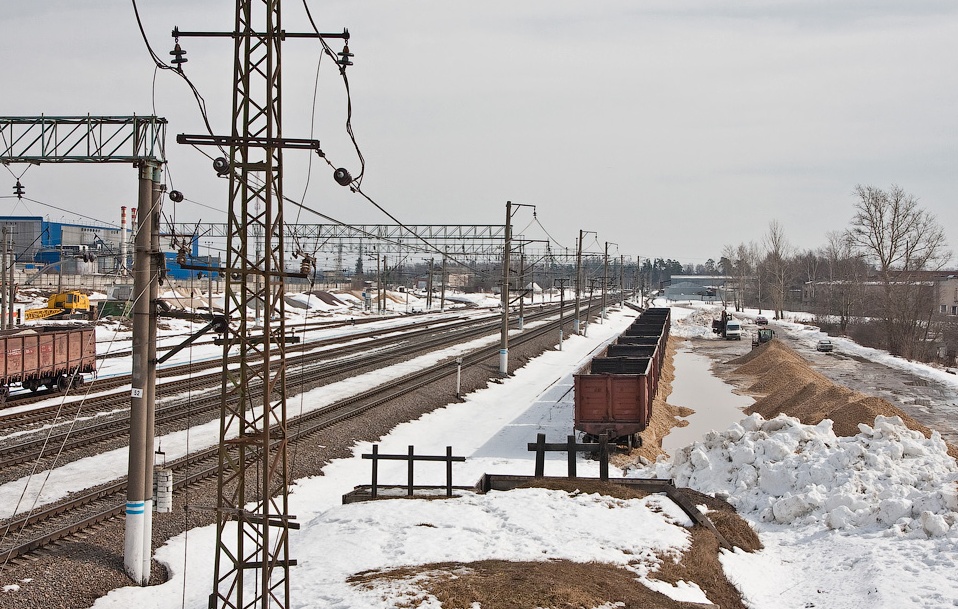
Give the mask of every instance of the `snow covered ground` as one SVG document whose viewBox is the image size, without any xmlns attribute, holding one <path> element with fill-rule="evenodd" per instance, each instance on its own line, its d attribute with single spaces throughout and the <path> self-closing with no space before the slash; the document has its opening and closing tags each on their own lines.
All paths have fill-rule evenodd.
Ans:
<svg viewBox="0 0 958 609">
<path fill-rule="evenodd" d="M 724 552 L 722 560 L 728 575 L 754 609 L 892 607 L 917 608 L 958 607 L 958 502 L 955 491 L 958 469 L 939 438 L 923 439 L 891 420 L 879 420 L 851 438 L 836 438 L 827 423 L 812 427 L 784 417 L 770 421 L 745 416 L 725 431 L 716 431 L 644 470 L 612 471 L 612 476 L 664 476 L 702 491 L 726 496 L 757 529 L 766 548 L 759 553 Z M 564 558 L 624 563 L 650 551 L 685 547 L 687 518 L 664 498 L 625 501 L 533 489 L 435 502 L 420 500 L 341 505 L 341 494 L 369 481 L 370 465 L 360 457 L 371 445 L 357 444 L 352 458 L 333 461 L 320 477 L 297 481 L 291 493 L 291 509 L 303 529 L 292 532 L 291 548 L 300 565 L 291 570 L 291 607 L 393 607 L 409 584 L 370 591 L 347 585 L 345 577 L 358 570 L 450 560 Z M 571 371 L 626 328 L 633 315 L 613 313 L 605 324 L 590 324 L 587 337 L 571 336 L 562 350 L 545 353 L 508 379 L 395 429 L 379 443 L 381 452 L 403 452 L 411 444 L 419 454 L 441 454 L 448 444 L 468 461 L 455 465 L 455 484 L 472 485 L 482 473 L 532 474 L 533 462 L 524 445 L 542 432 L 552 441 L 567 436 L 572 418 Z M 133 606 L 141 608 L 206 607 L 212 580 L 213 527 L 205 527 L 174 538 L 156 551 L 156 557 L 168 565 L 173 579 L 159 587 L 119 589 L 96 602 L 97 609 Z M 678 599 L 705 602 L 704 594 L 695 586 L 658 584 L 655 588 Z M 404 464 L 381 468 L 380 481 L 404 481 Z M 552 453 L 545 474 L 564 475 L 565 454 Z M 698 332 L 682 320 L 693 312 L 675 308 L 675 333 Z M 423 466 L 423 483 L 442 483 L 444 468 L 432 472 Z M 647 582 L 652 559 L 633 565 L 637 577 Z M 580 475 L 597 475 L 596 463 L 579 458 Z M 303 398 L 306 403 L 326 399 L 320 390 Z M 17 582 L 1 582 L 10 595 L 16 593 Z M 422 598 L 421 607 L 438 607 L 434 599 Z"/>
</svg>

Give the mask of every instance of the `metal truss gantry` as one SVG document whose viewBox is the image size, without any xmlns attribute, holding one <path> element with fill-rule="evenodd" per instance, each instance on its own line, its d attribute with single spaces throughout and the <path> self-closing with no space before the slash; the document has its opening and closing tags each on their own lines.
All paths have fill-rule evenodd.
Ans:
<svg viewBox="0 0 958 609">
<path fill-rule="evenodd" d="M 501 255 L 504 241 L 504 227 L 500 225 L 356 225 L 334 224 L 298 224 L 284 226 L 284 241 L 290 251 L 301 249 L 310 254 L 339 247 L 373 247 L 381 253 L 390 255 L 418 253 L 434 255 L 446 252 L 451 255 L 480 256 Z M 171 226 L 175 235 L 195 235 L 203 238 L 224 241 L 228 238 L 228 225 L 221 223 L 202 223 L 192 224 L 178 223 Z"/>
<path fill-rule="evenodd" d="M 0 159 L 4 163 L 110 163 L 126 162 L 138 164 L 145 159 L 150 159 L 161 163 L 165 162 L 165 142 L 167 119 L 154 116 L 128 116 L 110 117 L 89 116 L 64 116 L 0 117 Z"/>
</svg>

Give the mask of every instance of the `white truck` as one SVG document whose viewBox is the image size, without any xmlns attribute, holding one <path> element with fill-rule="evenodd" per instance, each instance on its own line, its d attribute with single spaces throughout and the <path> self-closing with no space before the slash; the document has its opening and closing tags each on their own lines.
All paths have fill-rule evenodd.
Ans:
<svg viewBox="0 0 958 609">
<path fill-rule="evenodd" d="M 727 320 L 725 327 L 725 340 L 741 340 L 743 332 L 741 322 L 731 318 Z"/>
</svg>

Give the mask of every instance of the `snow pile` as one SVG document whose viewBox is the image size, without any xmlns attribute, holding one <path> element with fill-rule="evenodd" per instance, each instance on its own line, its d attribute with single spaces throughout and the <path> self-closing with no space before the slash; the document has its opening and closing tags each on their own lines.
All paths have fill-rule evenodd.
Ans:
<svg viewBox="0 0 958 609">
<path fill-rule="evenodd" d="M 712 319 L 720 317 L 720 308 L 712 307 L 705 309 L 685 309 L 687 315 L 677 315 L 682 309 L 672 307 L 672 322 L 670 330 L 671 335 L 684 338 L 693 338 L 712 339 L 719 338 L 712 331 Z"/>
<path fill-rule="evenodd" d="M 876 417 L 874 428 L 860 423 L 860 433 L 853 437 L 837 437 L 832 430 L 832 421 L 827 419 L 814 426 L 801 424 L 798 419 L 781 415 L 768 421 L 755 413 L 721 433 L 714 431 L 678 452 L 671 461 L 662 459 L 652 467 L 659 478 L 673 478 L 677 486 L 687 486 L 705 493 L 726 496 L 741 514 L 765 522 L 783 524 L 819 524 L 838 530 L 864 529 L 883 530 L 889 535 L 958 538 L 958 497 L 956 493 L 958 465 L 947 453 L 947 446 L 936 431 L 929 440 L 920 433 L 907 429 L 899 417 Z"/>
</svg>

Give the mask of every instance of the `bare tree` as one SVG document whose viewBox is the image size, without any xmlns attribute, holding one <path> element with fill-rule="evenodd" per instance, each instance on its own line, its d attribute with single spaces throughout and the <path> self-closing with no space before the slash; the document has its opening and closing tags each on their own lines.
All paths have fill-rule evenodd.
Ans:
<svg viewBox="0 0 958 609">
<path fill-rule="evenodd" d="M 734 297 L 733 304 L 736 312 L 745 309 L 746 295 L 749 291 L 749 281 L 756 266 L 756 247 L 753 243 L 747 246 L 742 242 L 738 246 L 728 245 L 724 246 L 719 265 L 722 273 L 731 279 L 730 283 Z"/>
<path fill-rule="evenodd" d="M 839 331 L 844 335 L 855 312 L 863 312 L 864 284 L 867 274 L 867 266 L 861 255 L 855 252 L 852 242 L 847 232 L 831 231 L 826 234 L 826 244 L 821 251 L 824 261 L 827 284 L 822 297 L 824 309 L 827 313 L 838 317 Z"/>
<path fill-rule="evenodd" d="M 793 248 L 786 238 L 782 226 L 775 220 L 770 220 L 769 228 L 763 240 L 765 251 L 765 256 L 763 261 L 764 277 L 768 286 L 776 318 L 782 318 L 786 299 L 794 273 Z"/>
<path fill-rule="evenodd" d="M 894 185 L 887 191 L 871 186 L 857 185 L 855 192 L 858 199 L 848 235 L 853 246 L 875 265 L 882 290 L 881 310 L 887 347 L 890 352 L 910 358 L 915 357 L 918 340 L 924 333 L 932 291 L 920 275 L 921 271 L 940 270 L 950 258 L 943 230 L 933 215 L 920 208 L 916 198 Z"/>
</svg>

